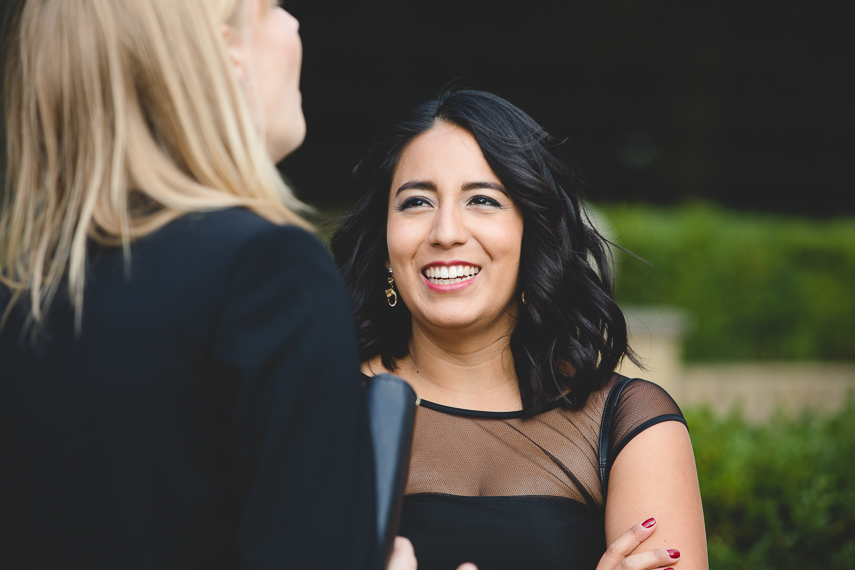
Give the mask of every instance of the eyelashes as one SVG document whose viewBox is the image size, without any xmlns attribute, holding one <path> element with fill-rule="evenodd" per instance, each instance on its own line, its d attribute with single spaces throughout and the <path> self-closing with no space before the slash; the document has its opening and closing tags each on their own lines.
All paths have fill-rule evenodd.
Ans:
<svg viewBox="0 0 855 570">
<path fill-rule="evenodd" d="M 398 211 L 420 207 L 426 206 L 430 206 L 431 204 L 428 200 L 422 197 L 410 197 L 403 201 L 398 207 Z"/>
<path fill-rule="evenodd" d="M 433 205 L 429 199 L 419 196 L 413 196 L 405 200 L 397 206 L 397 210 L 401 211 L 414 208 L 425 207 L 429 207 Z M 492 207 L 500 209 L 504 209 L 502 205 L 496 200 L 490 197 L 482 195 L 477 195 L 472 197 L 467 201 L 467 205 Z"/>
<path fill-rule="evenodd" d="M 499 202 L 494 199 L 487 196 L 479 195 L 473 197 L 469 200 L 468 204 L 475 205 L 482 205 L 495 207 L 502 208 L 502 206 Z"/>
</svg>

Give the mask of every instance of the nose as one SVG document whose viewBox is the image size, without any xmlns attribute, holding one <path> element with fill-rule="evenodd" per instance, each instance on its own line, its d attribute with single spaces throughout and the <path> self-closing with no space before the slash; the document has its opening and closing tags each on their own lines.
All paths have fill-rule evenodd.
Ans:
<svg viewBox="0 0 855 570">
<path fill-rule="evenodd" d="M 280 6 L 279 9 L 287 15 L 289 22 L 291 26 L 295 32 L 299 33 L 300 23 L 298 19 L 289 12 Z"/>
<path fill-rule="evenodd" d="M 434 218 L 429 239 L 431 244 L 445 249 L 464 244 L 468 238 L 468 232 L 465 226 L 462 213 L 459 209 L 452 206 L 440 206 Z"/>
</svg>

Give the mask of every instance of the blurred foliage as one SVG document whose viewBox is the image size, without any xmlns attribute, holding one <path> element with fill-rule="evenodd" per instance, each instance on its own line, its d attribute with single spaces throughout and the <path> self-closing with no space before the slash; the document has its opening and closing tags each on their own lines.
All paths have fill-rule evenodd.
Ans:
<svg viewBox="0 0 855 570">
<path fill-rule="evenodd" d="M 636 305 L 669 305 L 684 310 L 691 325 L 684 339 L 684 358 L 690 361 L 739 360 L 850 360 L 855 358 L 855 218 L 803 219 L 765 214 L 736 213 L 704 204 L 665 209 L 645 206 L 618 205 L 600 209 L 606 221 L 604 230 L 621 246 L 651 263 L 653 268 L 626 254 L 618 253 L 617 297 L 620 303 Z"/>
<path fill-rule="evenodd" d="M 852 460 L 855 455 L 855 399 L 851 393 L 844 410 L 832 415 L 807 414 L 792 418 L 779 413 L 763 425 L 748 425 L 737 411 L 724 418 L 714 416 L 708 409 L 693 409 L 686 412 L 694 447 L 704 507 L 711 570 L 746 568 L 753 570 L 801 570 L 805 568 L 855 568 L 855 484 L 852 478 Z"/>
</svg>

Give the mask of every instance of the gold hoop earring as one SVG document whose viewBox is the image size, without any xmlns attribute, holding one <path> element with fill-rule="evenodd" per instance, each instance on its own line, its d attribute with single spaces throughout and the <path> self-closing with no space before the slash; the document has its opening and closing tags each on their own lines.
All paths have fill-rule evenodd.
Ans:
<svg viewBox="0 0 855 570">
<path fill-rule="evenodd" d="M 521 300 L 523 304 L 526 304 L 525 294 L 524 290 L 521 294 Z"/>
<path fill-rule="evenodd" d="M 385 290 L 388 305 L 391 307 L 395 307 L 397 303 L 398 299 L 397 293 L 394 289 L 394 281 L 392 269 L 390 266 L 387 271 L 389 275 L 387 279 L 389 286 L 389 288 Z"/>
</svg>

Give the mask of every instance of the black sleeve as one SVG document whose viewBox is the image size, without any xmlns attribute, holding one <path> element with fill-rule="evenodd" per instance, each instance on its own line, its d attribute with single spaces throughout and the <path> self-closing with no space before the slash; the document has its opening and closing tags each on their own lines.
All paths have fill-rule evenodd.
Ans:
<svg viewBox="0 0 855 570">
<path fill-rule="evenodd" d="M 686 424 L 680 408 L 667 392 L 656 384 L 645 380 L 624 378 L 617 383 L 610 393 L 604 418 L 608 423 L 608 472 L 620 452 L 637 434 L 652 426 L 665 421 L 677 421 Z"/>
<path fill-rule="evenodd" d="M 217 378 L 227 386 L 233 397 L 229 452 L 239 523 L 241 569 L 295 568 L 352 569 L 369 567 L 374 553 L 374 499 L 373 464 L 364 391 L 360 380 L 351 313 L 345 290 L 330 255 L 314 237 L 297 228 L 270 226 L 250 239 L 240 248 L 230 274 L 212 345 Z"/>
</svg>

